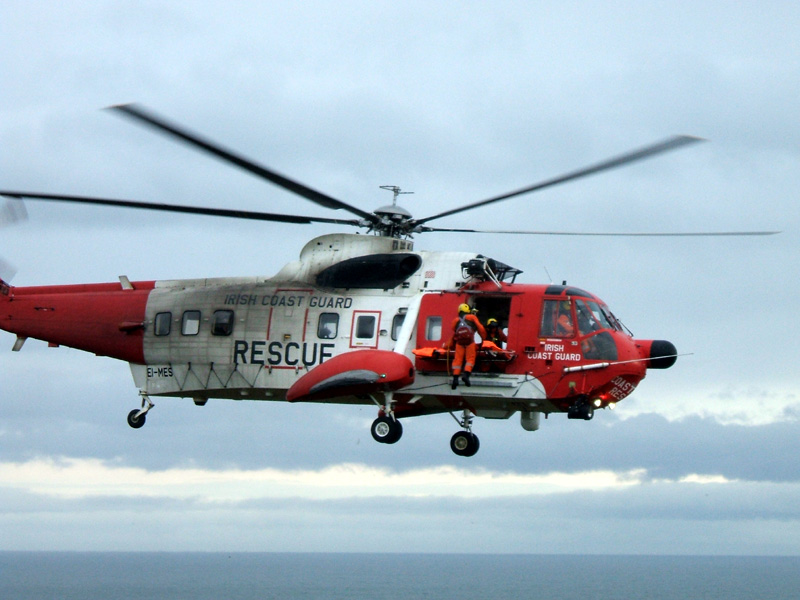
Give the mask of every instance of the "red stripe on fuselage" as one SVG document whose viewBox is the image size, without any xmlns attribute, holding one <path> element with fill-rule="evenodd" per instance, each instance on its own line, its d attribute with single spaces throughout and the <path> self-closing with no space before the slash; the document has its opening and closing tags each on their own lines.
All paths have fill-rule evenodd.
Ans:
<svg viewBox="0 0 800 600">
<path fill-rule="evenodd" d="M 144 363 L 143 341 L 145 310 L 148 297 L 155 284 L 151 281 L 133 283 L 134 290 L 123 289 L 121 283 L 91 284 L 26 287 L 12 287 L 9 294 L 0 296 L 0 328 L 22 337 L 40 339 L 53 344 L 67 346 L 131 362 Z"/>
</svg>

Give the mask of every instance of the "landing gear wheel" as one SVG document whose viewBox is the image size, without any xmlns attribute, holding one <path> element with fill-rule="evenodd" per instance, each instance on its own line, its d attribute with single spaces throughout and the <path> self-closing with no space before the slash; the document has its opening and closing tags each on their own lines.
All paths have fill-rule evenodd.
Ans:
<svg viewBox="0 0 800 600">
<path fill-rule="evenodd" d="M 479 440 L 477 436 L 471 432 L 465 431 L 460 431 L 453 435 L 450 442 L 451 449 L 456 455 L 468 457 L 474 456 L 477 452 L 480 446 Z"/>
<path fill-rule="evenodd" d="M 140 411 L 141 410 L 135 409 L 130 411 L 127 417 L 127 421 L 130 427 L 137 429 L 142 427 L 145 423 L 146 419 L 146 415 L 144 414 L 139 415 Z"/>
<path fill-rule="evenodd" d="M 403 431 L 401 423 L 397 420 L 391 417 L 385 416 L 377 418 L 372 424 L 371 429 L 371 433 L 374 439 L 379 443 L 394 444 L 401 438 Z"/>
</svg>

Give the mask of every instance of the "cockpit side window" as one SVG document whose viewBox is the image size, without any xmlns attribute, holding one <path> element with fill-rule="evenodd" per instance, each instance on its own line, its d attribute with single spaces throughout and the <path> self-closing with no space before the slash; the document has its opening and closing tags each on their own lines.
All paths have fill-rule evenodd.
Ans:
<svg viewBox="0 0 800 600">
<path fill-rule="evenodd" d="M 544 300 L 542 310 L 542 316 L 540 326 L 540 337 L 573 337 L 575 333 L 574 319 L 571 300 Z"/>
</svg>

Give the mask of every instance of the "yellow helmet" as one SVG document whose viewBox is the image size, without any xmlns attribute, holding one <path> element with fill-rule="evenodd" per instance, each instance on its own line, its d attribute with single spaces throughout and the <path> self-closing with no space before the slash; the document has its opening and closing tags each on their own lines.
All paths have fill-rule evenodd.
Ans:
<svg viewBox="0 0 800 600">
<path fill-rule="evenodd" d="M 459 313 L 470 313 L 471 309 L 469 305 L 465 303 L 463 303 L 459 305 L 458 309 Z"/>
<path fill-rule="evenodd" d="M 494 318 L 489 318 L 486 323 L 487 326 L 489 327 L 493 326 L 497 326 L 498 324 L 497 320 Z"/>
</svg>

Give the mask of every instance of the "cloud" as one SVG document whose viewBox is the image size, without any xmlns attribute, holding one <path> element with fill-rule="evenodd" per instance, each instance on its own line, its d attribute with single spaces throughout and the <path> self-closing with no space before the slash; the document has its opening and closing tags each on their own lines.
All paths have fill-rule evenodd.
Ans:
<svg viewBox="0 0 800 600">
<path fill-rule="evenodd" d="M 6 549 L 137 549 L 317 551 L 322 549 L 358 552 L 445 552 L 558 553 L 562 552 L 635 553 L 800 553 L 797 534 L 800 530 L 800 484 L 736 481 L 713 475 L 693 474 L 677 480 L 653 479 L 645 471 L 526 474 L 455 469 L 449 466 L 398 471 L 353 464 L 337 465 L 317 470 L 168 469 L 154 472 L 95 460 L 62 459 L 0 464 L 3 493 L 0 502 L 0 520 Z"/>
<path fill-rule="evenodd" d="M 800 415 L 800 398 L 791 386 L 782 383 L 766 382 L 755 383 L 751 382 L 721 383 L 716 387 L 706 383 L 699 383 L 697 389 L 688 394 L 681 383 L 670 382 L 654 390 L 649 395 L 632 396 L 619 411 L 620 417 L 624 419 L 646 414 L 656 414 L 672 421 L 680 421 L 693 417 L 713 420 L 723 425 L 760 426 L 796 421 Z"/>
<path fill-rule="evenodd" d="M 617 473 L 606 471 L 567 473 L 552 472 L 538 475 L 463 469 L 447 466 L 398 471 L 360 464 L 338 464 L 316 470 L 300 469 L 228 469 L 174 468 L 153 471 L 135 467 L 117 465 L 96 459 L 61 458 L 33 460 L 22 463 L 0 463 L 0 479 L 5 486 L 31 493 L 66 498 L 117 497 L 140 497 L 194 499 L 212 503 L 226 503 L 269 498 L 302 498 L 318 500 L 340 498 L 367 498 L 400 496 L 419 497 L 492 498 L 524 495 L 596 490 L 629 486 L 639 482 L 640 472 Z"/>
</svg>

